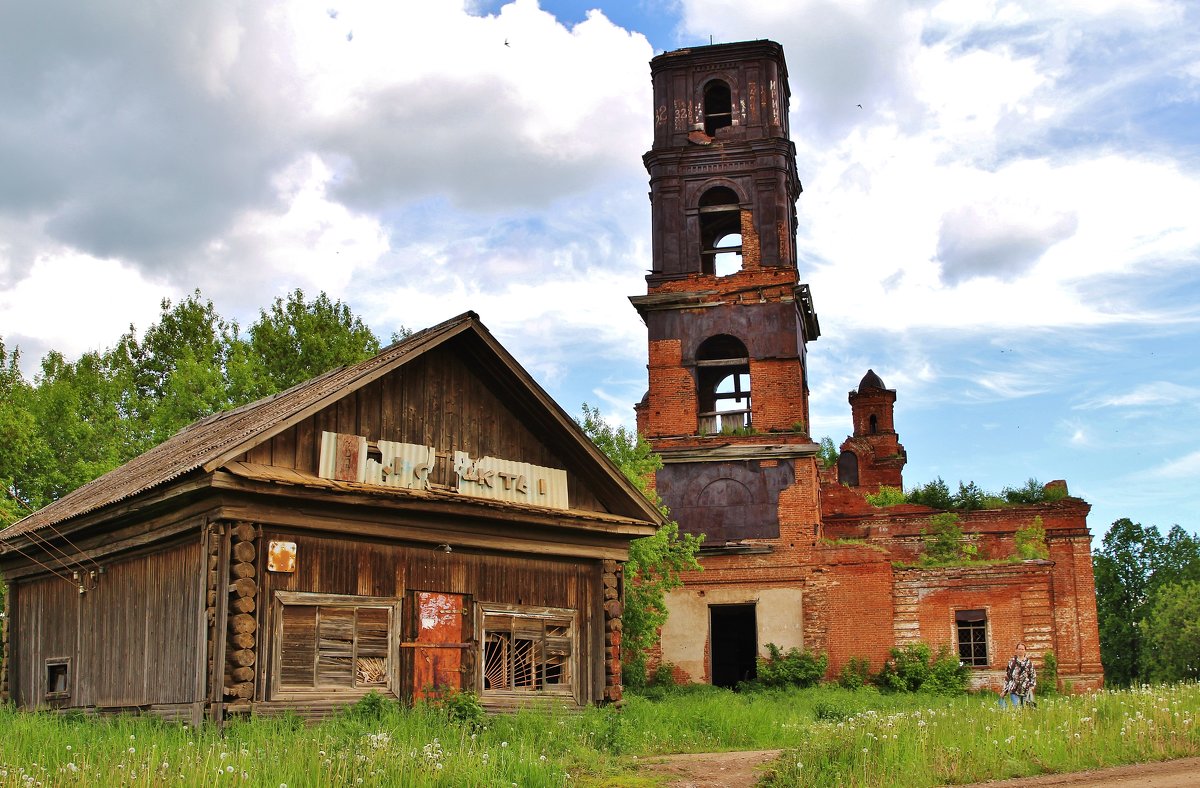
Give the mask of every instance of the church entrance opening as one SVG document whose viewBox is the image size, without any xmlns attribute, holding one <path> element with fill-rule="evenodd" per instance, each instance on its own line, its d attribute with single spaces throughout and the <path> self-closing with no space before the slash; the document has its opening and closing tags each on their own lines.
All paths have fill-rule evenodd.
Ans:
<svg viewBox="0 0 1200 788">
<path fill-rule="evenodd" d="M 735 605 L 710 605 L 711 679 L 713 685 L 733 688 L 741 681 L 756 679 L 757 629 L 755 604 L 739 604 Z"/>
</svg>

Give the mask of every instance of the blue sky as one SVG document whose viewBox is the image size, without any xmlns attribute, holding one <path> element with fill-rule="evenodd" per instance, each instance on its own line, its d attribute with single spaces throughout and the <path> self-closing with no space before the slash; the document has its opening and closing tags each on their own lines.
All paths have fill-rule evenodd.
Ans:
<svg viewBox="0 0 1200 788">
<path fill-rule="evenodd" d="M 50 347 L 70 355 L 110 345 L 131 322 L 143 328 L 156 318 L 159 300 L 201 289 L 224 314 L 248 322 L 275 297 L 297 287 L 343 299 L 384 338 L 401 325 L 417 329 L 472 308 L 569 412 L 587 401 L 626 425 L 645 388 L 645 332 L 626 296 L 642 293 L 650 255 L 647 177 L 640 160 L 652 135 L 648 59 L 665 49 L 767 37 L 784 44 L 791 78 L 791 122 L 804 192 L 798 204 L 801 279 L 811 285 L 824 334 L 809 347 L 813 434 L 841 440 L 850 428 L 846 394 L 870 367 L 898 392 L 896 425 L 909 454 L 906 483 L 974 481 L 988 489 L 1061 478 L 1095 506 L 1089 523 L 1097 537 L 1118 517 L 1197 531 L 1194 495 L 1200 473 L 1200 6 L 1171 0 L 818 1 L 642 0 L 631 2 L 235 2 L 84 5 L 48 1 L 0 6 L 0 337 L 22 349 L 30 375 Z"/>
</svg>

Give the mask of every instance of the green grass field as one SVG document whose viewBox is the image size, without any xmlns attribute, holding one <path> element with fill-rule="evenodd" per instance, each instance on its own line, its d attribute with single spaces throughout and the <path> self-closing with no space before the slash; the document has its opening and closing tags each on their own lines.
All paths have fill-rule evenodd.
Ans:
<svg viewBox="0 0 1200 788">
<path fill-rule="evenodd" d="M 128 717 L 104 719 L 0 711 L 0 786 L 73 785 L 193 785 L 310 786 L 314 785 L 533 786 L 650 784 L 637 778 L 637 758 L 664 753 L 781 748 L 787 751 L 766 778 L 768 785 L 929 786 L 1200 755 L 1200 684 L 1183 684 L 1041 699 L 1037 709 L 1000 709 L 992 696 L 882 695 L 872 690 L 848 691 L 833 687 L 747 693 L 701 688 L 669 692 L 655 699 L 633 695 L 623 709 L 593 708 L 580 713 L 551 709 L 490 717 L 475 727 L 451 721 L 443 711 L 428 707 L 406 710 L 384 703 L 311 726 L 293 718 L 238 721 L 221 732 Z"/>
</svg>

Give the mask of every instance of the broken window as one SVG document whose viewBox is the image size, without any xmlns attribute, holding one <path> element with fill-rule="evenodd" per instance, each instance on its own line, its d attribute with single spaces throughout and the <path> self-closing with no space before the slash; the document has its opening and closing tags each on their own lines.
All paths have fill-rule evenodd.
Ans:
<svg viewBox="0 0 1200 788">
<path fill-rule="evenodd" d="M 698 430 L 700 434 L 730 433 L 751 428 L 751 416 L 749 355 L 744 343 L 728 334 L 708 338 L 697 351 L 698 406 Z"/>
<path fill-rule="evenodd" d="M 701 272 L 709 275 L 726 276 L 742 269 L 742 258 L 741 211 L 736 193 L 728 187 L 719 186 L 708 189 L 699 200 L 699 211 L 701 235 Z"/>
<path fill-rule="evenodd" d="M 483 648 L 482 671 L 484 693 L 521 693 L 536 692 L 573 694 L 575 688 L 573 660 L 576 636 L 574 610 L 493 606 L 483 608 Z"/>
<path fill-rule="evenodd" d="M 62 699 L 70 697 L 70 657 L 49 658 L 45 662 L 46 673 L 45 694 L 46 699 Z"/>
<path fill-rule="evenodd" d="M 976 667 L 986 667 L 989 663 L 987 649 L 986 626 L 986 611 L 979 609 L 973 610 L 959 610 L 955 612 L 955 617 L 960 661 L 966 665 Z"/>
<path fill-rule="evenodd" d="M 277 592 L 277 688 L 285 691 L 339 688 L 352 689 L 388 689 L 394 669 L 393 638 L 395 623 L 399 620 L 397 599 L 284 592 Z"/>
<path fill-rule="evenodd" d="M 711 137 L 715 137 L 718 129 L 732 125 L 732 99 L 730 87 L 726 82 L 715 78 L 704 87 L 704 105 L 705 133 Z"/>
</svg>

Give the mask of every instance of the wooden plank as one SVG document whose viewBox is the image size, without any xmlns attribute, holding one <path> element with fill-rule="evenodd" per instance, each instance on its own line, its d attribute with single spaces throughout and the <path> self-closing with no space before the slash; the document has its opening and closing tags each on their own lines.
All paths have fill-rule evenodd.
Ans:
<svg viewBox="0 0 1200 788">
<path fill-rule="evenodd" d="M 319 432 L 316 428 L 316 416 L 304 419 L 294 427 L 296 448 L 295 457 L 295 467 L 298 471 L 313 474 L 317 473 L 319 448 L 318 443 Z"/>
<path fill-rule="evenodd" d="M 296 430 L 294 428 L 280 433 L 271 439 L 271 464 L 291 468 L 296 467 Z"/>
</svg>

